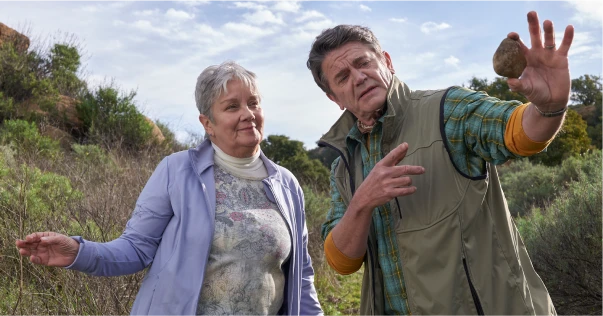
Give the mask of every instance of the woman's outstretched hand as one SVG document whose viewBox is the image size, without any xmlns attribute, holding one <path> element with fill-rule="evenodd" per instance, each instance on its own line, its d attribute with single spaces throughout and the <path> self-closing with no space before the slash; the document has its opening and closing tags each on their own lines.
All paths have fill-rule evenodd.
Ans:
<svg viewBox="0 0 603 316">
<path fill-rule="evenodd" d="M 53 232 L 37 232 L 26 236 L 25 240 L 17 240 L 16 243 L 20 255 L 28 257 L 32 263 L 49 266 L 64 267 L 71 265 L 74 261 L 77 255 L 79 248 L 79 243 L 75 240 L 67 236 Z"/>
</svg>

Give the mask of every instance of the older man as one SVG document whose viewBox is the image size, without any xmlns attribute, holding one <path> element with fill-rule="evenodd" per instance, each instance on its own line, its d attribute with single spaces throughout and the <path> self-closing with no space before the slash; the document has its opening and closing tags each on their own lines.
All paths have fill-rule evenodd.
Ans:
<svg viewBox="0 0 603 316">
<path fill-rule="evenodd" d="M 513 158 L 528 156 L 541 151 L 550 143 L 562 124 L 570 95 L 568 55 L 574 32 L 572 25 L 567 27 L 560 45 L 556 45 L 552 21 L 545 20 L 543 43 L 537 12 L 528 12 L 528 21 L 532 48 L 527 48 L 513 31 L 508 38 L 518 41 L 528 64 L 520 78 L 507 79 L 510 88 L 525 95 L 530 102 L 502 101 L 485 94 L 460 87 L 429 91 L 412 90 L 396 77 L 390 55 L 382 50 L 376 36 L 366 27 L 342 25 L 323 31 L 313 43 L 307 64 L 320 88 L 345 112 L 318 143 L 335 149 L 341 156 L 333 162 L 331 173 L 332 206 L 323 227 L 324 246 L 328 263 L 341 274 L 354 273 L 365 263 L 360 314 L 555 314 L 555 310 L 545 286 L 531 264 L 528 254 L 508 211 L 495 166 Z"/>
</svg>

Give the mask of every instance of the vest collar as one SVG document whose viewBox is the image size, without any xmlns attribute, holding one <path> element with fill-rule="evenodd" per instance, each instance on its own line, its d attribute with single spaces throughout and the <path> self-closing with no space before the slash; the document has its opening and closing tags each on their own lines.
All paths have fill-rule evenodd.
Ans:
<svg viewBox="0 0 603 316">
<path fill-rule="evenodd" d="M 394 75 L 389 87 L 386 100 L 387 106 L 383 122 L 383 137 L 382 142 L 386 144 L 392 141 L 395 135 L 395 131 L 399 131 L 403 122 L 404 116 L 403 108 L 409 103 L 411 91 L 407 85 L 401 81 Z M 346 144 L 346 140 L 351 129 L 356 123 L 357 118 L 349 111 L 345 110 L 338 120 L 334 124 L 327 133 L 324 134 L 317 144 L 324 146 L 334 147 L 342 153 L 347 153 Z"/>
</svg>

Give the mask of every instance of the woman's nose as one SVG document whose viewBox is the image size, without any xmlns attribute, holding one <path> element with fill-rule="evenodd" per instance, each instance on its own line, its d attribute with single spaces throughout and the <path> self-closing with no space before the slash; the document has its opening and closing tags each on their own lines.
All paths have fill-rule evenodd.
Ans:
<svg viewBox="0 0 603 316">
<path fill-rule="evenodd" d="M 244 109 L 243 120 L 253 120 L 255 119 L 255 115 L 253 111 L 250 107 L 246 106 Z"/>
</svg>

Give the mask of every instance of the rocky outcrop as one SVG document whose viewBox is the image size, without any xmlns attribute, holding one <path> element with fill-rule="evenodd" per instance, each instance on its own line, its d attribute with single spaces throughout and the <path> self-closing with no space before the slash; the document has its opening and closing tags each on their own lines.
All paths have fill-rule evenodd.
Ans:
<svg viewBox="0 0 603 316">
<path fill-rule="evenodd" d="M 30 42 L 28 37 L 20 33 L 0 22 L 0 46 L 8 42 L 12 42 L 17 50 L 20 52 L 25 52 L 29 48 Z"/>
<path fill-rule="evenodd" d="M 162 143 L 165 139 L 165 137 L 162 132 L 160 128 L 149 118 L 145 116 L 145 120 L 152 126 L 152 135 L 153 139 L 159 143 Z"/>
</svg>

